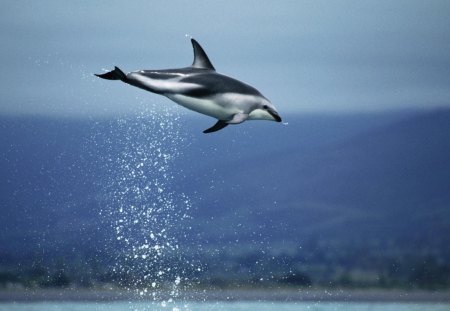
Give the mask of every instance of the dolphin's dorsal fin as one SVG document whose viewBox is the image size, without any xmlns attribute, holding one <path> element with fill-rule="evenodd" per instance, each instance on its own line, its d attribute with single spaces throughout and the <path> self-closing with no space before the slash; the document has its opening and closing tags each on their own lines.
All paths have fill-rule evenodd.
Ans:
<svg viewBox="0 0 450 311">
<path fill-rule="evenodd" d="M 213 66 L 204 50 L 203 49 L 200 45 L 195 39 L 191 38 L 192 46 L 193 44 L 194 56 L 194 60 L 192 66 L 192 67 L 197 68 L 215 70 L 214 66 Z"/>
</svg>

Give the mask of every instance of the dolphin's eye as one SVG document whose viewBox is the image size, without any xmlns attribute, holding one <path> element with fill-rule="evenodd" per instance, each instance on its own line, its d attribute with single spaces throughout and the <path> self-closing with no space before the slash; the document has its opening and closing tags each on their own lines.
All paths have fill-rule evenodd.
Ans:
<svg viewBox="0 0 450 311">
<path fill-rule="evenodd" d="M 264 104 L 263 109 L 268 109 L 268 107 L 269 106 L 265 105 Z"/>
</svg>

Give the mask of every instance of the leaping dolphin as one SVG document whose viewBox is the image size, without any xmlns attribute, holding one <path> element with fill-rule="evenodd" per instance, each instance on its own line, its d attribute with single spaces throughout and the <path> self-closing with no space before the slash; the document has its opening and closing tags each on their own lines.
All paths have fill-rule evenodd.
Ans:
<svg viewBox="0 0 450 311">
<path fill-rule="evenodd" d="M 189 109 L 218 119 L 217 123 L 202 133 L 210 133 L 223 129 L 229 124 L 238 124 L 248 120 L 268 120 L 281 122 L 281 118 L 271 102 L 253 87 L 230 77 L 217 73 L 204 50 L 196 40 L 191 39 L 194 52 L 194 60 L 191 66 L 178 69 L 154 70 L 143 70 L 131 72 L 126 74 L 117 67 L 112 71 L 102 74 L 95 74 L 101 78 L 111 80 L 118 80 L 154 93 L 162 95 Z"/>
</svg>

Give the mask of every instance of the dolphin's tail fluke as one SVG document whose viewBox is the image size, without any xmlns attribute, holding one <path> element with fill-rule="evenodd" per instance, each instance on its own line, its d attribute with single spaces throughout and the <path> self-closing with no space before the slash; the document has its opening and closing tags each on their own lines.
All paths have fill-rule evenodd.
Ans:
<svg viewBox="0 0 450 311">
<path fill-rule="evenodd" d="M 103 74 L 94 74 L 98 77 L 109 80 L 120 80 L 124 82 L 128 81 L 127 80 L 126 74 L 120 69 L 117 67 L 115 67 L 115 69 L 109 72 L 107 72 Z"/>
</svg>

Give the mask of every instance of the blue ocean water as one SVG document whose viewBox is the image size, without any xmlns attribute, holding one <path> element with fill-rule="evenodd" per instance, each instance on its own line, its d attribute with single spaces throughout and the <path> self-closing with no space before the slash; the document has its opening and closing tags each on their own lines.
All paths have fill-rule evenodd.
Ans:
<svg viewBox="0 0 450 311">
<path fill-rule="evenodd" d="M 271 310 L 284 311 L 345 311 L 412 311 L 416 310 L 439 311 L 446 311 L 450 310 L 450 303 L 355 303 L 349 302 L 345 303 L 339 302 L 324 303 L 304 302 L 295 302 L 291 303 L 281 302 L 219 302 L 183 303 L 180 305 L 170 304 L 164 305 L 145 302 L 118 302 L 104 303 L 56 302 L 37 302 L 35 303 L 10 303 L 0 304 L 0 311 L 57 311 L 61 310 L 74 311 L 117 311 L 122 310 L 145 311 L 156 311 L 160 310 L 177 311 L 205 311 L 209 310 L 226 311 L 267 311 Z"/>
</svg>

